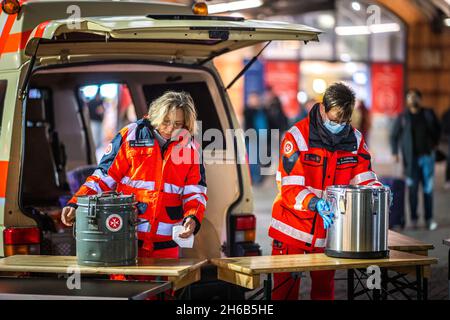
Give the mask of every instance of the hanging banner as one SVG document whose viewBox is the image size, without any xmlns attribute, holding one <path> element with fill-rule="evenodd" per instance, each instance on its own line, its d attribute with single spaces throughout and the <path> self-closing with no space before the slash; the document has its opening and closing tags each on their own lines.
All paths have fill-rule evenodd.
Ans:
<svg viewBox="0 0 450 320">
<path fill-rule="evenodd" d="M 371 67 L 372 100 L 371 110 L 375 113 L 379 113 L 393 117 L 402 112 L 404 100 L 404 89 L 403 68 L 403 64 L 383 63 L 373 63 Z"/>
<path fill-rule="evenodd" d="M 290 118 L 297 116 L 299 110 L 299 106 L 297 98 L 299 87 L 300 67 L 298 61 L 267 60 L 265 61 L 264 74 L 265 82 L 266 86 L 271 86 L 276 95 L 278 96 L 281 101 L 285 115 Z"/>
</svg>

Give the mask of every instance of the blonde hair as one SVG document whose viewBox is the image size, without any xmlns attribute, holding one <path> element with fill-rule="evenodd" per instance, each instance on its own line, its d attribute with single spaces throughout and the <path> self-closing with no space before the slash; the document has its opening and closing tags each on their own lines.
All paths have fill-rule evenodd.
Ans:
<svg viewBox="0 0 450 320">
<path fill-rule="evenodd" d="M 166 91 L 163 95 L 156 99 L 149 105 L 148 118 L 152 126 L 156 128 L 160 126 L 164 121 L 165 117 L 177 109 L 182 109 L 184 114 L 184 127 L 193 137 L 197 131 L 196 119 L 197 121 L 197 114 L 192 97 L 189 93 L 183 91 L 179 92 L 173 91 Z"/>
</svg>

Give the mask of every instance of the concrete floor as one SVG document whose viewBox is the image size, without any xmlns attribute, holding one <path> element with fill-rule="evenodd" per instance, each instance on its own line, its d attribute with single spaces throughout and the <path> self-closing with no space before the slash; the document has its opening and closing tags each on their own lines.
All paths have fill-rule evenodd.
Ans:
<svg viewBox="0 0 450 320">
<path fill-rule="evenodd" d="M 433 231 L 429 231 L 424 228 L 423 215 L 423 206 L 420 199 L 418 213 L 421 218 L 418 229 L 414 230 L 410 227 L 409 210 L 406 197 L 406 228 L 400 232 L 424 242 L 433 244 L 435 248 L 428 254 L 439 259 L 438 264 L 432 267 L 432 274 L 429 284 L 429 299 L 448 299 L 448 283 L 447 279 L 448 257 L 448 250 L 450 249 L 442 244 L 443 239 L 450 238 L 450 201 L 450 191 L 443 190 L 445 163 L 438 163 L 436 167 L 434 210 L 435 220 L 439 225 L 437 230 Z M 253 188 L 254 194 L 254 202 L 255 206 L 254 211 L 257 217 L 257 231 L 256 240 L 261 246 L 263 255 L 270 255 L 271 249 L 271 238 L 268 237 L 267 232 L 270 221 L 272 202 L 276 195 L 276 185 L 274 176 L 268 176 L 262 185 Z M 402 171 L 400 166 L 396 164 L 392 164 L 378 165 L 374 164 L 374 170 L 380 176 L 386 175 L 393 176 L 400 176 Z M 309 299 L 310 281 L 309 275 L 304 275 L 300 291 L 300 299 Z M 346 281 L 336 281 L 336 299 L 346 299 Z M 336 278 L 342 278 L 346 274 L 341 271 L 336 273 Z"/>
</svg>

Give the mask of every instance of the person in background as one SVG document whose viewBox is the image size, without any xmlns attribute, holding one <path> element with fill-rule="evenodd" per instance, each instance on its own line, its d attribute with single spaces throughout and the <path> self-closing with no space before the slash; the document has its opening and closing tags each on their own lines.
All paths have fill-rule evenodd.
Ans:
<svg viewBox="0 0 450 320">
<path fill-rule="evenodd" d="M 444 135 L 447 140 L 448 148 L 446 160 L 445 182 L 444 187 L 445 190 L 450 190 L 450 106 L 447 111 L 444 113 L 442 121 L 442 127 Z"/>
<path fill-rule="evenodd" d="M 276 95 L 271 86 L 267 86 L 265 94 L 265 107 L 268 119 L 269 129 L 280 129 L 280 137 L 288 128 L 288 120 L 284 113 L 281 102 L 278 96 Z"/>
<path fill-rule="evenodd" d="M 268 121 L 269 131 L 267 136 L 268 156 L 272 157 L 272 143 L 272 139 L 271 130 L 278 130 L 279 135 L 278 136 L 279 138 L 276 145 L 276 149 L 273 152 L 278 152 L 281 140 L 284 133 L 288 128 L 288 119 L 285 114 L 283 110 L 281 102 L 278 96 L 276 95 L 271 86 L 267 86 L 265 93 L 265 101 L 264 105 Z"/>
<path fill-rule="evenodd" d="M 249 166 L 253 185 L 260 185 L 264 180 L 261 174 L 261 169 L 259 151 L 260 146 L 264 144 L 267 146 L 267 134 L 263 134 L 262 130 L 267 130 L 269 127 L 268 117 L 260 96 L 257 92 L 253 92 L 248 95 L 247 103 L 244 110 L 245 128 L 246 132 L 248 129 L 255 130 L 257 139 L 254 141 L 248 141 L 246 142 L 249 159 Z"/>
<path fill-rule="evenodd" d="M 304 105 L 300 105 L 299 108 L 299 110 L 297 114 L 294 118 L 290 118 L 288 122 L 290 127 L 299 121 L 300 121 L 307 117 L 309 113 L 312 108 L 317 102 L 315 99 L 309 99 Z"/>
<path fill-rule="evenodd" d="M 103 133 L 102 124 L 105 112 L 104 101 L 103 97 L 101 95 L 99 88 L 94 98 L 90 100 L 87 104 L 89 112 L 90 117 L 90 121 L 93 138 L 95 145 L 96 150 L 101 147 L 103 142 Z"/>
<path fill-rule="evenodd" d="M 411 214 L 411 221 L 413 228 L 417 228 L 418 222 L 417 208 L 418 204 L 418 195 L 419 185 L 422 184 L 426 225 L 429 230 L 436 230 L 437 224 L 433 219 L 433 198 L 434 166 L 435 164 L 434 151 L 439 141 L 440 135 L 440 124 L 435 114 L 432 109 L 425 109 L 421 104 L 422 95 L 420 91 L 416 89 L 409 89 L 406 94 L 406 110 L 398 116 L 394 123 L 390 138 L 392 152 L 395 157 L 397 163 L 400 161 L 399 154 L 399 149 L 401 150 L 406 178 L 406 183 L 409 190 L 409 202 Z"/>
<path fill-rule="evenodd" d="M 280 152 L 279 172 L 277 174 L 277 183 L 279 192 L 273 204 L 272 217 L 269 229 L 269 236 L 273 238 L 272 255 L 321 253 L 325 250 L 327 230 L 333 222 L 333 214 L 331 204 L 323 198 L 327 187 L 333 185 L 353 185 L 382 186 L 371 167 L 371 157 L 361 133 L 349 125 L 355 102 L 353 90 L 341 83 L 335 83 L 325 91 L 322 103 L 315 104 L 306 118 L 298 122 L 285 134 Z M 274 288 L 272 298 L 278 300 L 283 299 L 296 300 L 299 294 L 300 276 L 289 273 L 275 273 L 274 278 Z M 312 281 L 311 300 L 334 300 L 334 271 L 311 271 Z"/>
<path fill-rule="evenodd" d="M 367 141 L 369 129 L 370 129 L 370 114 L 363 101 L 358 99 L 356 102 L 354 111 L 352 115 L 351 122 L 353 127 L 359 130 Z"/>
</svg>

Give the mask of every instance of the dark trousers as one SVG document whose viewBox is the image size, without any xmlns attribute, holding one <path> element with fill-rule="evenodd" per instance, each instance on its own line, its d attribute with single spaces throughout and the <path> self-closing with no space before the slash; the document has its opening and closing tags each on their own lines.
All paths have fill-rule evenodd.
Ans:
<svg viewBox="0 0 450 320">
<path fill-rule="evenodd" d="M 409 201 L 411 213 L 411 219 L 416 222 L 418 219 L 417 213 L 419 185 L 422 184 L 424 202 L 425 220 L 428 222 L 433 218 L 433 194 L 434 172 L 434 155 L 424 155 L 422 156 L 414 157 L 412 160 L 412 164 L 413 168 L 411 177 L 407 177 L 406 183 L 407 183 L 409 190 Z"/>
</svg>

